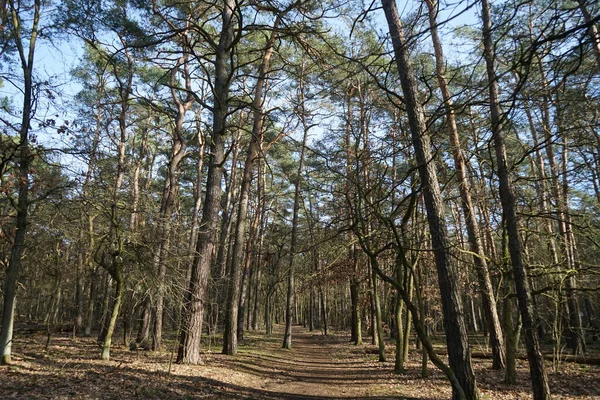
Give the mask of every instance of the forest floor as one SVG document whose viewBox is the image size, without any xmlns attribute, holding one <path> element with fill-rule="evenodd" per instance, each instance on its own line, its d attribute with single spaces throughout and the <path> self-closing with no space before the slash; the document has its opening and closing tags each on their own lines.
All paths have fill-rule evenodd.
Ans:
<svg viewBox="0 0 600 400">
<path fill-rule="evenodd" d="M 293 400 L 326 399 L 395 399 L 418 400 L 449 399 L 452 393 L 448 382 L 436 368 L 431 365 L 429 378 L 420 378 L 420 353 L 413 350 L 405 374 L 393 373 L 393 347 L 388 348 L 388 362 L 378 362 L 372 345 L 352 346 L 346 333 L 324 336 L 319 332 L 311 332 L 295 325 L 293 333 L 293 348 L 289 350 L 282 349 L 281 327 L 277 327 L 276 334 L 270 337 L 250 332 L 240 346 L 238 355 L 233 357 L 219 354 L 220 346 L 208 347 L 203 357 L 204 365 L 190 366 L 173 364 L 173 352 L 130 351 L 123 346 L 114 345 L 109 362 L 99 360 L 100 349 L 92 338 L 70 338 L 66 334 L 53 337 L 48 350 L 43 350 L 47 338 L 43 333 L 17 334 L 13 348 L 13 365 L 0 367 L 0 399 L 253 399 L 260 400 L 289 399 Z M 600 399 L 600 367 L 589 365 L 563 362 L 556 372 L 548 372 L 554 399 Z M 474 365 L 482 399 L 527 399 L 531 397 L 526 361 L 519 361 L 517 385 L 502 385 L 502 373 L 489 369 L 490 360 L 475 358 Z M 167 342 L 167 347 L 174 347 L 175 342 Z"/>
</svg>

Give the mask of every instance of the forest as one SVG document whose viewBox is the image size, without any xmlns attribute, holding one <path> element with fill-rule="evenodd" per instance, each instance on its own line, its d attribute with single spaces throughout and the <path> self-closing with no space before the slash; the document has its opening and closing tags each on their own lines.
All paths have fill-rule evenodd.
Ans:
<svg viewBox="0 0 600 400">
<path fill-rule="evenodd" d="M 593 0 L 372 0 L 1 0 L 0 5 L 0 275 L 1 282 L 0 398 L 73 398 L 440 399 L 591 399 L 600 396 L 600 143 L 600 4 Z"/>
</svg>

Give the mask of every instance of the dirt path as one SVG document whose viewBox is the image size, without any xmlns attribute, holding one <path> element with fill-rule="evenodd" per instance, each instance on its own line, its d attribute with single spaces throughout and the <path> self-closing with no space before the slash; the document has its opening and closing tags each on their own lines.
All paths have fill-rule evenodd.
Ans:
<svg viewBox="0 0 600 400">
<path fill-rule="evenodd" d="M 427 386 L 441 386 L 441 390 L 435 390 L 436 396 L 408 396 L 405 390 L 415 388 L 402 384 L 411 379 L 409 375 L 397 375 L 392 372 L 391 365 L 378 363 L 375 355 L 367 354 L 364 347 L 351 346 L 347 335 L 324 336 L 319 332 L 309 332 L 301 327 L 293 327 L 293 349 L 281 349 L 282 339 L 281 327 L 276 327 L 275 335 L 268 338 L 259 333 L 250 333 L 240 345 L 238 355 L 233 357 L 220 354 L 220 346 L 207 350 L 203 357 L 205 364 L 193 366 L 173 364 L 173 352 L 128 351 L 124 346 L 114 345 L 109 362 L 98 360 L 99 350 L 92 338 L 70 338 L 64 335 L 55 337 L 48 351 L 44 352 L 45 335 L 37 334 L 18 336 L 14 348 L 14 365 L 0 367 L 0 399 L 112 399 L 116 400 L 139 399 L 249 399 L 264 400 L 287 399 L 295 400 L 378 399 L 443 399 L 445 382 L 423 380 Z M 167 341 L 168 347 L 175 348 L 175 341 Z"/>
<path fill-rule="evenodd" d="M 422 378 L 420 374 L 420 353 L 412 349 L 409 361 L 405 363 L 407 372 L 399 375 L 393 372 L 393 346 L 387 346 L 388 362 L 380 363 L 373 345 L 353 346 L 348 335 L 343 333 L 325 336 L 318 332 L 311 332 L 296 325 L 293 330 L 293 348 L 289 350 L 281 349 L 283 332 L 276 332 L 271 339 L 255 334 L 240 347 L 240 353 L 235 357 L 212 354 L 206 355 L 206 368 L 195 368 L 192 372 L 225 384 L 219 392 L 229 398 L 260 399 L 308 399 L 338 400 L 345 399 L 357 399 L 438 400 L 451 398 L 451 388 L 446 378 L 434 367 L 430 366 L 430 377 Z M 565 363 L 560 373 L 550 373 L 551 388 L 555 399 L 600 399 L 600 388 L 597 384 L 600 367 Z M 502 400 L 531 399 L 531 394 L 527 363 L 520 360 L 518 370 L 518 381 L 516 385 L 503 385 L 503 372 L 489 369 L 489 360 L 473 358 L 473 362 L 482 399 Z M 178 366 L 183 374 L 186 367 Z"/>
<path fill-rule="evenodd" d="M 382 399 L 427 400 L 449 399 L 451 395 L 449 384 L 439 371 L 431 366 L 429 379 L 420 377 L 420 354 L 412 349 L 405 374 L 393 373 L 393 351 L 390 345 L 387 362 L 379 363 L 371 345 L 351 346 L 347 333 L 325 336 L 318 332 L 309 332 L 301 327 L 294 327 L 292 350 L 281 349 L 282 337 L 280 326 L 275 334 L 268 338 L 260 333 L 248 333 L 246 338 L 240 345 L 238 355 L 233 357 L 220 354 L 220 344 L 204 353 L 204 364 L 193 366 L 172 364 L 176 342 L 168 339 L 165 352 L 130 351 L 124 346 L 114 345 L 111 362 L 99 361 L 99 349 L 93 338 L 70 338 L 64 334 L 54 338 L 48 351 L 44 351 L 45 334 L 17 335 L 14 346 L 14 365 L 0 367 L 0 399 L 89 399 L 106 400 L 150 399 L 171 400 L 179 399 L 332 400 L 352 399 L 368 400 Z M 560 371 L 548 374 L 554 399 L 600 399 L 600 388 L 597 384 L 600 368 L 596 366 L 563 363 Z M 531 394 L 526 362 L 519 361 L 518 384 L 510 386 L 502 384 L 502 372 L 489 370 L 489 360 L 473 359 L 482 399 L 531 399 Z"/>
<path fill-rule="evenodd" d="M 201 372 L 205 376 L 216 379 L 226 371 L 235 371 L 227 383 L 248 387 L 258 391 L 253 394 L 253 398 L 320 399 L 362 398 L 366 399 L 405 398 L 398 382 L 400 377 L 391 371 L 389 364 L 385 366 L 373 361 L 374 357 L 365 354 L 364 349 L 354 349 L 349 344 L 349 338 L 345 336 L 324 336 L 320 333 L 308 331 L 300 327 L 294 327 L 292 350 L 281 349 L 281 335 L 267 342 L 249 342 L 247 346 L 242 347 L 239 355 L 234 358 L 217 355 L 209 356 L 206 364 L 209 371 Z"/>
</svg>

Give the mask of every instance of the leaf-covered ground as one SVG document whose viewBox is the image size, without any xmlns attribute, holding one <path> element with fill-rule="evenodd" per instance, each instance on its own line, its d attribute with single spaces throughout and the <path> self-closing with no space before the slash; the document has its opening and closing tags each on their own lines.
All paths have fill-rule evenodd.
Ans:
<svg viewBox="0 0 600 400">
<path fill-rule="evenodd" d="M 203 365 L 189 366 L 173 364 L 172 343 L 168 341 L 165 352 L 130 351 L 124 346 L 114 345 L 109 363 L 99 360 L 99 347 L 92 338 L 73 338 L 58 335 L 53 338 L 48 350 L 44 351 L 46 336 L 42 334 L 20 334 L 15 338 L 13 365 L 0 367 L 0 399 L 301 399 L 449 399 L 451 393 L 449 385 L 442 375 L 431 365 L 429 378 L 420 378 L 420 354 L 412 349 L 407 373 L 394 374 L 392 347 L 388 355 L 388 362 L 379 363 L 371 345 L 357 346 L 350 345 L 348 336 L 342 333 L 326 336 L 294 326 L 293 350 L 281 349 L 281 335 L 267 338 L 257 333 L 249 333 L 240 347 L 239 355 L 233 357 L 221 355 L 218 347 L 207 348 Z M 551 387 L 555 399 L 600 399 L 600 368 L 595 366 L 562 362 L 558 372 L 549 372 Z M 511 386 L 502 384 L 502 373 L 488 369 L 491 361 L 475 358 L 474 365 L 483 399 L 531 399 L 526 361 L 519 361 L 518 384 Z"/>
</svg>

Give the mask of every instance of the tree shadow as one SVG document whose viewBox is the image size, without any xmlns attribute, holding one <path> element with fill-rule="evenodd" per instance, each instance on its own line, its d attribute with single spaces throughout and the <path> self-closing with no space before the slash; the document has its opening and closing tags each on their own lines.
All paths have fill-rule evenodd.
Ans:
<svg viewBox="0 0 600 400">
<path fill-rule="evenodd" d="M 98 363 L 91 364 L 85 360 L 63 362 L 56 360 L 44 359 L 43 374 L 36 368 L 21 367 L 5 373 L 1 398 L 30 399 L 34 400 L 71 398 L 108 399 L 122 400 L 128 399 L 239 399 L 274 400 L 278 399 L 301 400 L 341 400 L 345 399 L 368 400 L 385 400 L 389 399 L 404 400 L 438 400 L 432 397 L 423 397 L 415 398 L 391 396 L 377 396 L 349 397 L 334 393 L 324 396 L 296 394 L 245 387 L 205 377 L 170 373 L 163 371 L 151 371 L 126 365 L 117 361 L 102 364 Z"/>
</svg>

